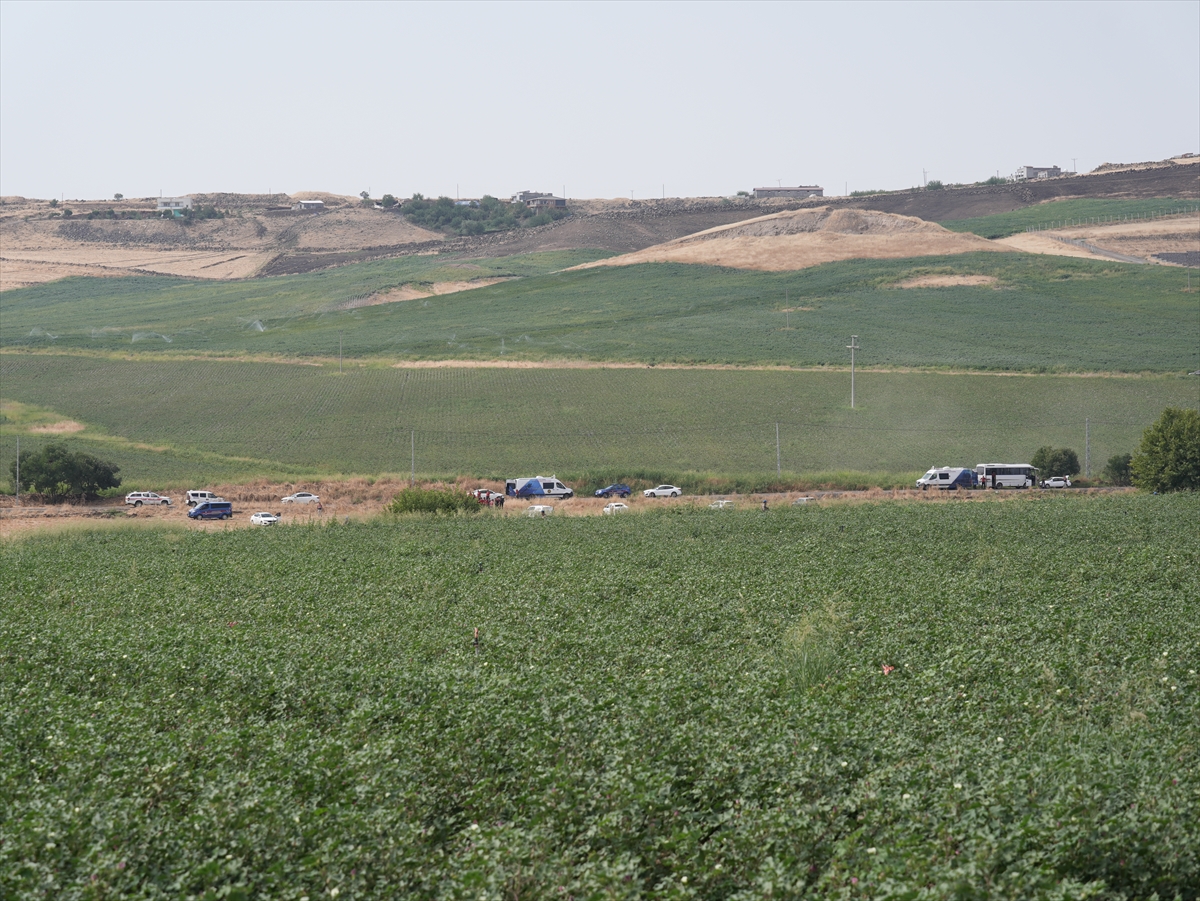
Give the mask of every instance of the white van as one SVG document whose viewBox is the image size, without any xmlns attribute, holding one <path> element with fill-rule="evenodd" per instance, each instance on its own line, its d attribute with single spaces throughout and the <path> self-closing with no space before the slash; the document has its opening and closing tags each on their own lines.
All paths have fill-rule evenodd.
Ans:
<svg viewBox="0 0 1200 901">
<path fill-rule="evenodd" d="M 979 487 L 979 478 L 973 470 L 965 467 L 943 467 L 930 469 L 915 484 L 924 491 L 931 487 L 941 490 L 955 490 L 959 488 L 969 489 Z"/>
<path fill-rule="evenodd" d="M 512 497 L 546 497 L 566 499 L 572 497 L 574 493 L 572 489 L 562 483 L 555 477 L 536 476 L 538 477 L 514 479 L 506 481 L 505 495 Z"/>
<path fill-rule="evenodd" d="M 224 500 L 215 493 L 210 491 L 202 490 L 188 490 L 186 494 L 186 504 L 190 507 L 206 501 L 216 501 L 220 502 Z"/>
</svg>

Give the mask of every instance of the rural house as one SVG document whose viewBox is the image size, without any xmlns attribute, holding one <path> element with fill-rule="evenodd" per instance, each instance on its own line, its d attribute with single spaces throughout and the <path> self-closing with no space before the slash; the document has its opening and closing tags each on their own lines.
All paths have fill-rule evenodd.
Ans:
<svg viewBox="0 0 1200 901">
<path fill-rule="evenodd" d="M 814 197 L 823 197 L 823 186 L 782 186 L 780 187 L 760 187 L 754 189 L 754 198 L 759 199 L 770 198 L 803 199 Z"/>
<path fill-rule="evenodd" d="M 1047 167 L 1023 166 L 1016 170 L 1014 177 L 1015 180 L 1024 180 L 1057 177 L 1061 175 L 1061 170 L 1059 166 Z"/>
<path fill-rule="evenodd" d="M 565 208 L 567 204 L 565 199 L 546 193 L 523 191 L 512 195 L 512 202 L 523 204 L 531 208 L 539 208 L 548 207 Z"/>
<path fill-rule="evenodd" d="M 293 210 L 319 212 L 324 210 L 325 206 L 323 201 L 319 200 L 299 200 L 292 208 Z"/>
<path fill-rule="evenodd" d="M 191 209 L 193 204 L 191 197 L 160 197 L 157 202 L 157 210 L 159 213 L 170 212 L 173 217 L 182 217 L 185 211 Z"/>
</svg>

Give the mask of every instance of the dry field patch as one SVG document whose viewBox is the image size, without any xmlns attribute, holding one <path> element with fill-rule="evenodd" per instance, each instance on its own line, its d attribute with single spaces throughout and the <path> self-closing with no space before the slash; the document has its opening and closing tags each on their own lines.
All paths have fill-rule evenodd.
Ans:
<svg viewBox="0 0 1200 901">
<path fill-rule="evenodd" d="M 911 278 L 896 283 L 895 287 L 904 289 L 917 288 L 967 286 L 983 286 L 997 284 L 998 280 L 995 276 L 977 275 L 925 275 Z"/>
<path fill-rule="evenodd" d="M 939 225 L 912 217 L 866 210 L 821 208 L 781 212 L 711 229 L 639 251 L 589 263 L 574 268 L 632 265 L 650 262 L 675 262 L 764 271 L 791 271 L 842 260 L 857 259 L 897 259 L 988 251 L 1006 251 L 1010 249 L 971 234 L 951 232 Z"/>
</svg>

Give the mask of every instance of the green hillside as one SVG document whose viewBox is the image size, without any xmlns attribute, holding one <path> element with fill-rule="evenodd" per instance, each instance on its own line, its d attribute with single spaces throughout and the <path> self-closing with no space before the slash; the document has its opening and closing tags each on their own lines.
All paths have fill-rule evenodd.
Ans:
<svg viewBox="0 0 1200 901">
<path fill-rule="evenodd" d="M 346 356 L 385 359 L 577 359 L 654 362 L 810 365 L 842 364 L 849 335 L 859 335 L 865 365 L 1021 370 L 1191 371 L 1200 368 L 1200 321 L 1197 295 L 1185 293 L 1185 272 L 1174 269 L 1021 254 L 990 253 L 914 260 L 848 261 L 790 273 L 765 273 L 697 266 L 657 264 L 544 274 L 550 266 L 579 260 L 580 254 L 451 263 L 434 257 L 368 263 L 300 276 L 225 283 L 156 279 L 77 279 L 15 291 L 0 296 L 0 340 L 5 347 L 58 348 L 141 354 L 269 355 L 330 358 L 342 347 Z M 524 265 L 529 277 L 463 293 L 336 312 L 337 306 L 411 280 L 519 273 Z M 895 284 L 921 274 L 987 275 L 997 279 L 991 286 L 900 289 Z"/>
<path fill-rule="evenodd" d="M 1195 199 L 1152 198 L 1148 199 L 1076 198 L 1038 204 L 1009 212 L 980 217 L 939 222 L 950 231 L 974 233 L 989 239 L 1003 238 L 1032 228 L 1045 229 L 1160 216 L 1175 213 L 1200 213 L 1200 206 Z"/>
<path fill-rule="evenodd" d="M 413 437 L 421 474 L 470 474 L 499 477 L 550 471 L 576 481 L 631 478 L 695 479 L 704 473 L 750 477 L 765 485 L 776 476 L 775 423 L 780 429 L 780 465 L 786 477 L 805 478 L 835 471 L 913 475 L 930 465 L 969 464 L 999 459 L 1026 460 L 1043 444 L 1074 447 L 1083 458 L 1085 418 L 1091 420 L 1092 459 L 1097 471 L 1109 455 L 1133 450 L 1142 431 L 1165 406 L 1193 406 L 1200 400 L 1200 378 L 1169 376 L 1122 378 L 859 371 L 856 382 L 857 410 L 849 409 L 849 372 L 626 368 L 610 369 L 400 368 L 351 365 L 339 376 L 337 361 L 320 366 L 220 361 L 115 360 L 66 355 L 5 353 L 0 359 L 4 398 L 43 407 L 89 427 L 67 441 L 95 445 L 120 464 L 130 485 L 192 487 L 205 478 L 265 475 L 408 472 Z M 49 439 L 13 422 L 0 430 L 0 460 L 11 460 L 17 433 L 25 448 Z"/>
</svg>

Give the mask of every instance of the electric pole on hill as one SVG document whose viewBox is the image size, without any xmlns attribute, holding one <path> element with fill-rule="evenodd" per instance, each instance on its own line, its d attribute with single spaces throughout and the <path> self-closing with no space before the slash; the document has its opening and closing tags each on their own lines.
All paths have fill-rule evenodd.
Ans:
<svg viewBox="0 0 1200 901">
<path fill-rule="evenodd" d="M 851 350 L 851 408 L 855 409 L 855 351 L 860 348 L 857 335 L 852 335 L 851 340 L 851 344 L 846 347 Z"/>
</svg>

